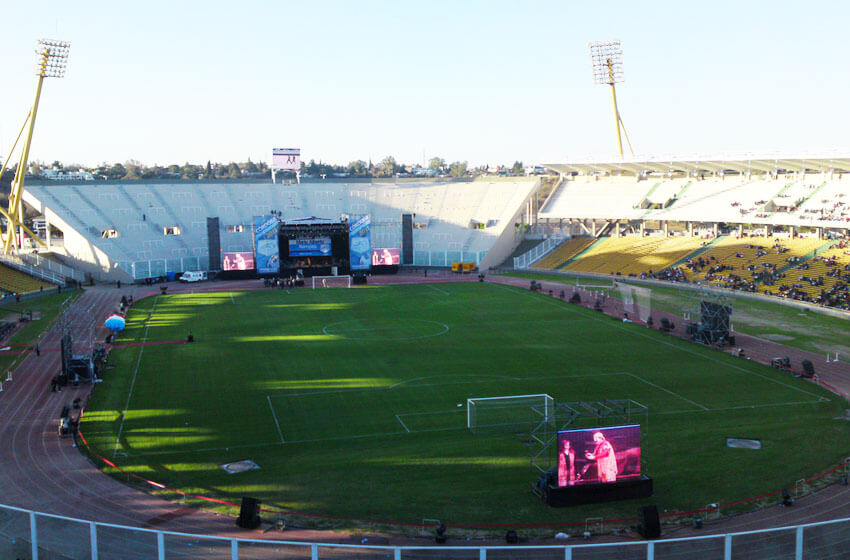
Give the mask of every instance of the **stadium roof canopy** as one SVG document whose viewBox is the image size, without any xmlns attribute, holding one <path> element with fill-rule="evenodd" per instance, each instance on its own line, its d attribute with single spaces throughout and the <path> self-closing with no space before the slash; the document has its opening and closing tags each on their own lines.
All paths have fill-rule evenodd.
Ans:
<svg viewBox="0 0 850 560">
<path fill-rule="evenodd" d="M 646 159 L 628 159 L 609 161 L 577 161 L 565 163 L 545 164 L 545 167 L 563 174 L 588 174 L 635 175 L 643 173 L 688 174 L 692 175 L 721 173 L 784 173 L 807 172 L 850 172 L 850 153 L 842 157 L 808 157 L 804 158 L 768 157 L 717 158 L 669 159 L 654 158 Z"/>
</svg>

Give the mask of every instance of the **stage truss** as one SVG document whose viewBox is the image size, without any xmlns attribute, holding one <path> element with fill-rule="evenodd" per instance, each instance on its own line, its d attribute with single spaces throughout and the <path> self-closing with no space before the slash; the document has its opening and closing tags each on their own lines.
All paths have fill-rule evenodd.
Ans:
<svg viewBox="0 0 850 560">
<path fill-rule="evenodd" d="M 557 466 L 558 431 L 572 429 L 588 429 L 639 423 L 644 437 L 648 435 L 648 407 L 630 399 L 617 399 L 600 401 L 583 401 L 563 403 L 556 403 L 554 407 L 554 421 L 537 424 L 531 429 L 530 438 L 536 444 L 532 447 L 531 462 L 532 466 L 541 472 L 546 472 Z"/>
</svg>

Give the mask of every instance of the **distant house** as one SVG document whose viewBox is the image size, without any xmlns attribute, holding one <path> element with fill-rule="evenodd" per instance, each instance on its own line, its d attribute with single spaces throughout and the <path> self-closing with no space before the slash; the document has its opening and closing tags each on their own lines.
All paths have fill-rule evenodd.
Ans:
<svg viewBox="0 0 850 560">
<path fill-rule="evenodd" d="M 79 171 L 66 171 L 59 169 L 52 168 L 50 169 L 43 170 L 42 177 L 49 180 L 56 181 L 93 181 L 94 177 L 92 173 L 83 170 Z"/>
</svg>

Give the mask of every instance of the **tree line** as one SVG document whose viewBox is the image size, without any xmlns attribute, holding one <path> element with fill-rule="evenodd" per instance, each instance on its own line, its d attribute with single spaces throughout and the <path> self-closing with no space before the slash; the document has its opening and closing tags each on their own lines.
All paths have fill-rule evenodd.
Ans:
<svg viewBox="0 0 850 560">
<path fill-rule="evenodd" d="M 102 164 L 90 167 L 73 164 L 64 164 L 58 160 L 51 163 L 36 161 L 30 163 L 27 174 L 29 178 L 49 177 L 49 170 L 56 170 L 64 174 L 75 172 L 89 172 L 97 180 L 121 181 L 144 180 L 233 180 L 251 178 L 271 178 L 270 166 L 264 162 L 253 162 L 249 159 L 245 162 L 222 163 L 207 161 L 204 166 L 190 163 L 165 165 L 147 165 L 135 160 L 129 160 L 123 163 Z M 465 160 L 448 163 L 441 157 L 430 158 L 427 166 L 400 163 L 392 156 L 387 156 L 379 162 L 356 160 L 344 165 L 329 164 L 312 160 L 301 162 L 301 176 L 309 178 L 355 177 L 360 178 L 403 177 L 432 177 L 437 176 L 457 178 L 471 177 L 493 172 L 494 168 L 487 165 L 471 168 Z M 511 166 L 499 166 L 494 169 L 498 174 L 513 175 L 522 175 L 524 170 L 522 162 L 517 161 Z M 17 165 L 11 165 L 0 179 L 0 184 L 8 185 L 14 176 Z"/>
</svg>

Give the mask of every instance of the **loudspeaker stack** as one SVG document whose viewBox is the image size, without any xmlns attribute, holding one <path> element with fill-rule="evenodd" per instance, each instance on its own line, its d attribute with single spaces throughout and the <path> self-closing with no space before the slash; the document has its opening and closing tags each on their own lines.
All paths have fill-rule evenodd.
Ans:
<svg viewBox="0 0 850 560">
<path fill-rule="evenodd" d="M 236 522 L 238 527 L 246 529 L 255 529 L 259 526 L 261 522 L 259 514 L 261 501 L 255 498 L 247 497 L 243 497 L 242 499 L 239 517 Z"/>
<path fill-rule="evenodd" d="M 640 535 L 647 539 L 656 539 L 660 537 L 660 521 L 657 506 L 653 505 L 639 507 L 639 523 L 637 530 Z"/>
</svg>

